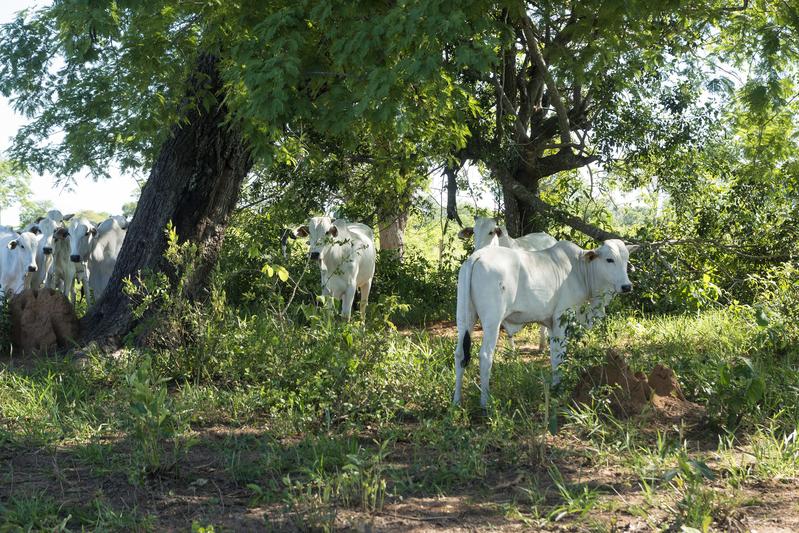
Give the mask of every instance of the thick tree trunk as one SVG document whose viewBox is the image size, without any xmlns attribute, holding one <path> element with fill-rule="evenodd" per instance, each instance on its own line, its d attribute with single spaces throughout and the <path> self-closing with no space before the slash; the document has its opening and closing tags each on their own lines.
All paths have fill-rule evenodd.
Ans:
<svg viewBox="0 0 799 533">
<path fill-rule="evenodd" d="M 135 326 L 128 297 L 123 294 L 123 278 L 135 278 L 142 271 L 170 271 L 162 256 L 166 248 L 165 229 L 168 222 L 172 222 L 181 242 L 188 240 L 197 243 L 199 254 L 198 263 L 186 289 L 186 296 L 196 299 L 204 296 L 210 274 L 219 254 L 229 216 L 236 203 L 242 182 L 252 165 L 250 152 L 239 130 L 225 122 L 228 112 L 223 102 L 223 85 L 220 79 L 215 56 L 203 55 L 198 62 L 197 73 L 190 82 L 186 100 L 187 120 L 174 128 L 171 136 L 163 145 L 142 193 L 117 261 L 112 279 L 101 298 L 81 321 L 83 343 L 94 340 L 115 343 Z M 215 97 L 213 106 L 206 107 L 210 95 Z"/>
<path fill-rule="evenodd" d="M 394 250 L 402 258 L 404 251 L 404 232 L 407 225 L 409 215 L 407 211 L 404 211 L 398 215 L 393 216 L 386 220 L 380 222 L 379 228 L 380 250 Z"/>
<path fill-rule="evenodd" d="M 515 176 L 514 173 L 501 173 L 500 178 L 502 184 L 506 226 L 511 237 L 516 238 L 531 233 L 545 231 L 546 227 L 546 221 L 540 212 L 534 206 L 519 200 L 513 191 L 514 184 L 524 183 L 524 187 L 534 196 L 539 197 L 539 180 Z"/>
</svg>

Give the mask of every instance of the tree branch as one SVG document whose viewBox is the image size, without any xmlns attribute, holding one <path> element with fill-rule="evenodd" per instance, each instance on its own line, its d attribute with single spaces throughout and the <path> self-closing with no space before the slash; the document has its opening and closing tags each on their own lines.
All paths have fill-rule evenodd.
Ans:
<svg viewBox="0 0 799 533">
<path fill-rule="evenodd" d="M 538 40 L 535 35 L 535 25 L 526 13 L 522 14 L 523 31 L 528 44 L 528 48 L 535 64 L 542 74 L 552 102 L 556 110 L 560 129 L 561 144 L 569 144 L 571 140 L 570 135 L 570 127 L 568 117 L 568 113 L 561 96 L 557 88 L 555 81 L 544 60 Z"/>
<path fill-rule="evenodd" d="M 524 203 L 531 206 L 548 218 L 558 221 L 596 240 L 601 241 L 612 239 L 620 239 L 626 242 L 635 242 L 635 241 L 610 231 L 604 230 L 545 202 L 533 194 L 517 181 L 510 179 L 507 184 L 509 186 L 515 197 Z"/>
<path fill-rule="evenodd" d="M 525 143 L 529 142 L 529 138 L 525 129 L 519 118 L 516 108 L 507 96 L 502 86 L 496 78 L 491 76 L 490 80 L 495 87 L 499 98 L 501 102 L 501 107 L 507 108 L 514 116 L 514 128 L 518 137 L 518 141 L 521 143 Z M 500 103 L 498 101 L 498 107 L 500 107 Z"/>
<path fill-rule="evenodd" d="M 463 225 L 457 210 L 457 192 L 458 188 L 456 179 L 458 170 L 460 169 L 463 163 L 461 161 L 460 165 L 455 165 L 449 164 L 445 165 L 444 172 L 447 177 L 447 204 L 446 208 L 447 220 L 455 220 L 462 229 Z"/>
</svg>

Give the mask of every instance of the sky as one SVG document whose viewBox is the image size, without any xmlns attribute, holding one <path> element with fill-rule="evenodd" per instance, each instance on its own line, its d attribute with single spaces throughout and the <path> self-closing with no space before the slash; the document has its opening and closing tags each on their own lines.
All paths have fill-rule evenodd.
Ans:
<svg viewBox="0 0 799 533">
<path fill-rule="evenodd" d="M 39 175 L 32 173 L 31 178 L 32 200 L 37 201 L 49 200 L 64 213 L 72 213 L 84 210 L 102 211 L 112 214 L 121 214 L 122 205 L 136 198 L 138 187 L 137 180 L 146 180 L 146 175 L 123 175 L 112 169 L 110 179 L 95 181 L 86 177 L 77 176 L 67 187 L 56 185 L 56 177 L 50 174 Z M 8 100 L 0 95 L 0 158 L 5 158 L 5 152 L 11 144 L 10 140 L 21 126 L 25 124 L 26 119 L 14 112 Z M 18 11 L 27 8 L 49 4 L 49 1 L 15 0 L 0 0 L 0 24 L 10 22 Z M 19 220 L 19 206 L 15 205 L 0 212 L 0 224 L 17 225 Z"/>
</svg>

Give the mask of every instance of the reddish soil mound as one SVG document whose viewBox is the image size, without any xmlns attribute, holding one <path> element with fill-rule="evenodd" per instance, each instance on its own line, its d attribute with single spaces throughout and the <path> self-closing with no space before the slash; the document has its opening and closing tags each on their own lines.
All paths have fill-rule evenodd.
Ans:
<svg viewBox="0 0 799 533">
<path fill-rule="evenodd" d="M 78 321 L 73 308 L 61 293 L 51 289 L 46 288 L 39 290 L 26 290 L 12 298 L 9 306 L 12 331 L 12 341 L 15 351 L 27 355 L 40 355 L 53 352 L 58 348 L 67 348 L 78 335 Z"/>
<path fill-rule="evenodd" d="M 652 371 L 648 377 L 641 372 L 633 373 L 622 356 L 618 352 L 611 350 L 607 355 L 605 364 L 590 368 L 583 374 L 572 396 L 573 402 L 591 404 L 591 392 L 595 387 L 608 386 L 611 408 L 615 415 L 621 417 L 628 417 L 642 414 L 648 406 L 656 417 L 668 422 L 677 422 L 681 420 L 696 422 L 704 418 L 705 412 L 703 407 L 686 400 L 681 390 L 673 370 L 659 363 Z"/>
<path fill-rule="evenodd" d="M 675 375 L 672 369 L 661 364 L 657 364 L 648 377 L 648 385 L 652 388 L 653 392 L 659 396 L 672 396 L 680 400 L 686 401 Z"/>
<path fill-rule="evenodd" d="M 607 386 L 611 388 L 610 395 L 611 407 L 614 413 L 618 416 L 626 417 L 640 414 L 649 401 L 651 390 L 647 382 L 646 376 L 641 373 L 633 373 L 619 353 L 611 350 L 607 355 L 605 364 L 592 367 L 583 375 L 576 388 L 573 395 L 573 400 L 578 403 L 591 404 L 591 390 L 596 387 Z"/>
</svg>

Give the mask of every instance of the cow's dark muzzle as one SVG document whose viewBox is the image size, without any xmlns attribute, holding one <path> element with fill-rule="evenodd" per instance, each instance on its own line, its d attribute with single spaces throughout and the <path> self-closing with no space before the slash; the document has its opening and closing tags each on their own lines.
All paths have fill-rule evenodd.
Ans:
<svg viewBox="0 0 799 533">
<path fill-rule="evenodd" d="M 624 293 L 628 293 L 632 291 L 632 284 L 626 284 L 621 286 L 621 291 Z"/>
<path fill-rule="evenodd" d="M 73 262 L 77 263 L 81 261 L 81 259 L 80 255 L 70 255 L 70 260 Z"/>
<path fill-rule="evenodd" d="M 310 252 L 309 254 L 309 258 L 312 260 L 319 260 L 320 258 L 320 253 L 318 252 Z"/>
<path fill-rule="evenodd" d="M 43 247 L 43 253 L 46 255 L 51 255 L 53 251 L 52 247 Z"/>
</svg>

